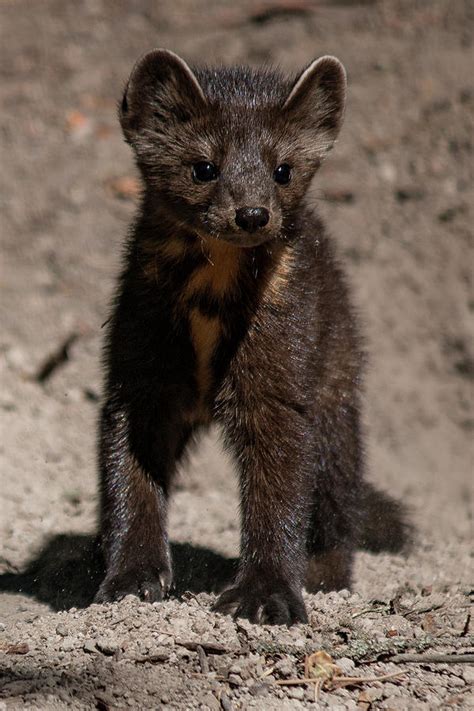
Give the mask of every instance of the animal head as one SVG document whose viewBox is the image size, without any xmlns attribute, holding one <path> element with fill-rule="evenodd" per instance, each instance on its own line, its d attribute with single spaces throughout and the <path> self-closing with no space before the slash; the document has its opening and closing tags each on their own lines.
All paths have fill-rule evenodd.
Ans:
<svg viewBox="0 0 474 711">
<path fill-rule="evenodd" d="M 124 135 L 133 148 L 148 192 L 155 193 L 162 206 L 173 219 L 201 236 L 219 239 L 244 247 L 251 247 L 283 236 L 306 193 L 313 175 L 334 143 L 341 126 L 345 102 L 346 76 L 342 64 L 335 57 L 325 56 L 314 61 L 293 81 L 284 78 L 279 72 L 239 67 L 192 69 L 179 57 L 170 51 L 159 49 L 150 52 L 137 62 L 128 81 L 120 109 L 120 119 Z"/>
</svg>

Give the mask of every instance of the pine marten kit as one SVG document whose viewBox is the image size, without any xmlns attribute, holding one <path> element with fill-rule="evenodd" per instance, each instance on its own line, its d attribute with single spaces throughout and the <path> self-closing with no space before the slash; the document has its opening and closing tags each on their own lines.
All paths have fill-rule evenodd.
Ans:
<svg viewBox="0 0 474 711">
<path fill-rule="evenodd" d="M 173 580 L 167 526 L 167 507 L 175 470 L 191 439 L 214 423 L 219 425 L 226 446 L 237 465 L 240 485 L 241 539 L 239 567 L 234 582 L 216 599 L 215 610 L 267 624 L 290 624 L 307 620 L 302 592 L 349 588 L 355 549 L 398 551 L 407 543 L 409 529 L 401 506 L 364 480 L 364 450 L 360 422 L 361 374 L 364 359 L 356 320 L 343 273 L 320 218 L 308 204 L 307 195 L 313 177 L 336 141 L 343 118 L 347 79 L 341 62 L 329 55 L 313 61 L 298 77 L 286 77 L 277 70 L 242 67 L 193 68 L 172 52 L 160 49 L 147 53 L 133 68 L 120 107 L 120 121 L 126 141 L 131 145 L 144 187 L 141 202 L 129 236 L 105 346 L 106 384 L 100 424 L 101 535 L 107 570 L 95 601 L 111 602 L 131 593 L 151 602 L 164 599 Z"/>
</svg>

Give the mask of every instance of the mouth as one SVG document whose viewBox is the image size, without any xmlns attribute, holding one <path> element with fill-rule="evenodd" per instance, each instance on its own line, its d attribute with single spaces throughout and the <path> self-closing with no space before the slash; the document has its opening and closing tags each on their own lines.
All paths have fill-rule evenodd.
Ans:
<svg viewBox="0 0 474 711">
<path fill-rule="evenodd" d="M 222 242 L 241 248 L 254 248 L 259 246 L 274 239 L 275 236 L 267 231 L 261 231 L 249 232 L 242 231 L 236 232 L 211 232 L 201 235 L 207 239 L 211 239 Z"/>
<path fill-rule="evenodd" d="M 271 236 L 267 234 L 261 234 L 256 233 L 252 234 L 233 235 L 223 234 L 218 236 L 218 240 L 224 241 L 237 247 L 246 248 L 251 248 L 259 246 L 270 240 Z"/>
</svg>

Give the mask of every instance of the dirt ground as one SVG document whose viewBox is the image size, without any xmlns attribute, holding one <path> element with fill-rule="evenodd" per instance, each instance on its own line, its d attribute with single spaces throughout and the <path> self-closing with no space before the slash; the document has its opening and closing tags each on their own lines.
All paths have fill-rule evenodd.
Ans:
<svg viewBox="0 0 474 711">
<path fill-rule="evenodd" d="M 0 0 L 1 208 L 1 296 L 0 709 L 315 709 L 315 684 L 285 685 L 281 681 L 303 676 L 304 656 L 325 649 L 342 673 L 320 690 L 318 706 L 342 709 L 403 709 L 466 708 L 473 704 L 473 664 L 426 661 L 406 662 L 399 654 L 473 654 L 474 642 L 470 633 L 469 594 L 473 581 L 470 504 L 473 463 L 474 294 L 472 290 L 473 54 L 474 4 L 468 0 L 300 1 L 97 0 Z M 365 389 L 370 478 L 408 503 L 419 534 L 410 557 L 358 555 L 354 591 L 307 596 L 310 624 L 289 629 L 258 627 L 210 612 L 214 592 L 232 572 L 238 550 L 237 498 L 234 474 L 213 433 L 192 455 L 174 494 L 170 531 L 178 583 L 174 599 L 150 606 L 131 598 L 111 606 L 89 605 L 102 574 L 94 538 L 96 514 L 95 428 L 101 392 L 100 345 L 124 235 L 134 210 L 134 167 L 116 120 L 115 103 L 135 58 L 153 46 L 167 46 L 193 62 L 277 63 L 293 71 L 317 55 L 336 53 L 348 68 L 349 90 L 346 124 L 335 151 L 319 174 L 313 192 L 315 207 L 324 214 L 347 266 L 371 354 Z M 382 681 L 344 684 L 340 677 L 369 677 L 400 673 Z"/>
</svg>

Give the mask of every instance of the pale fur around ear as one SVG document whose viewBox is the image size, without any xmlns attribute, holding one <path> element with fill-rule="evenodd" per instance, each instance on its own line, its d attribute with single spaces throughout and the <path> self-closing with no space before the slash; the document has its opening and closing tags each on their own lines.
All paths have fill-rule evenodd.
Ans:
<svg viewBox="0 0 474 711">
<path fill-rule="evenodd" d="M 206 101 L 203 91 L 196 77 L 185 61 L 171 51 L 163 49 L 155 49 L 146 54 L 136 62 L 126 86 L 120 109 L 120 119 L 125 135 L 129 137 L 148 125 L 150 121 L 186 121 L 205 107 Z"/>
<path fill-rule="evenodd" d="M 347 81 L 345 69 L 340 61 L 335 57 L 327 55 L 313 61 L 302 73 L 296 81 L 283 105 L 283 111 L 286 112 L 292 124 L 313 136 L 314 144 L 322 154 L 330 150 L 340 130 L 343 119 Z"/>
</svg>

